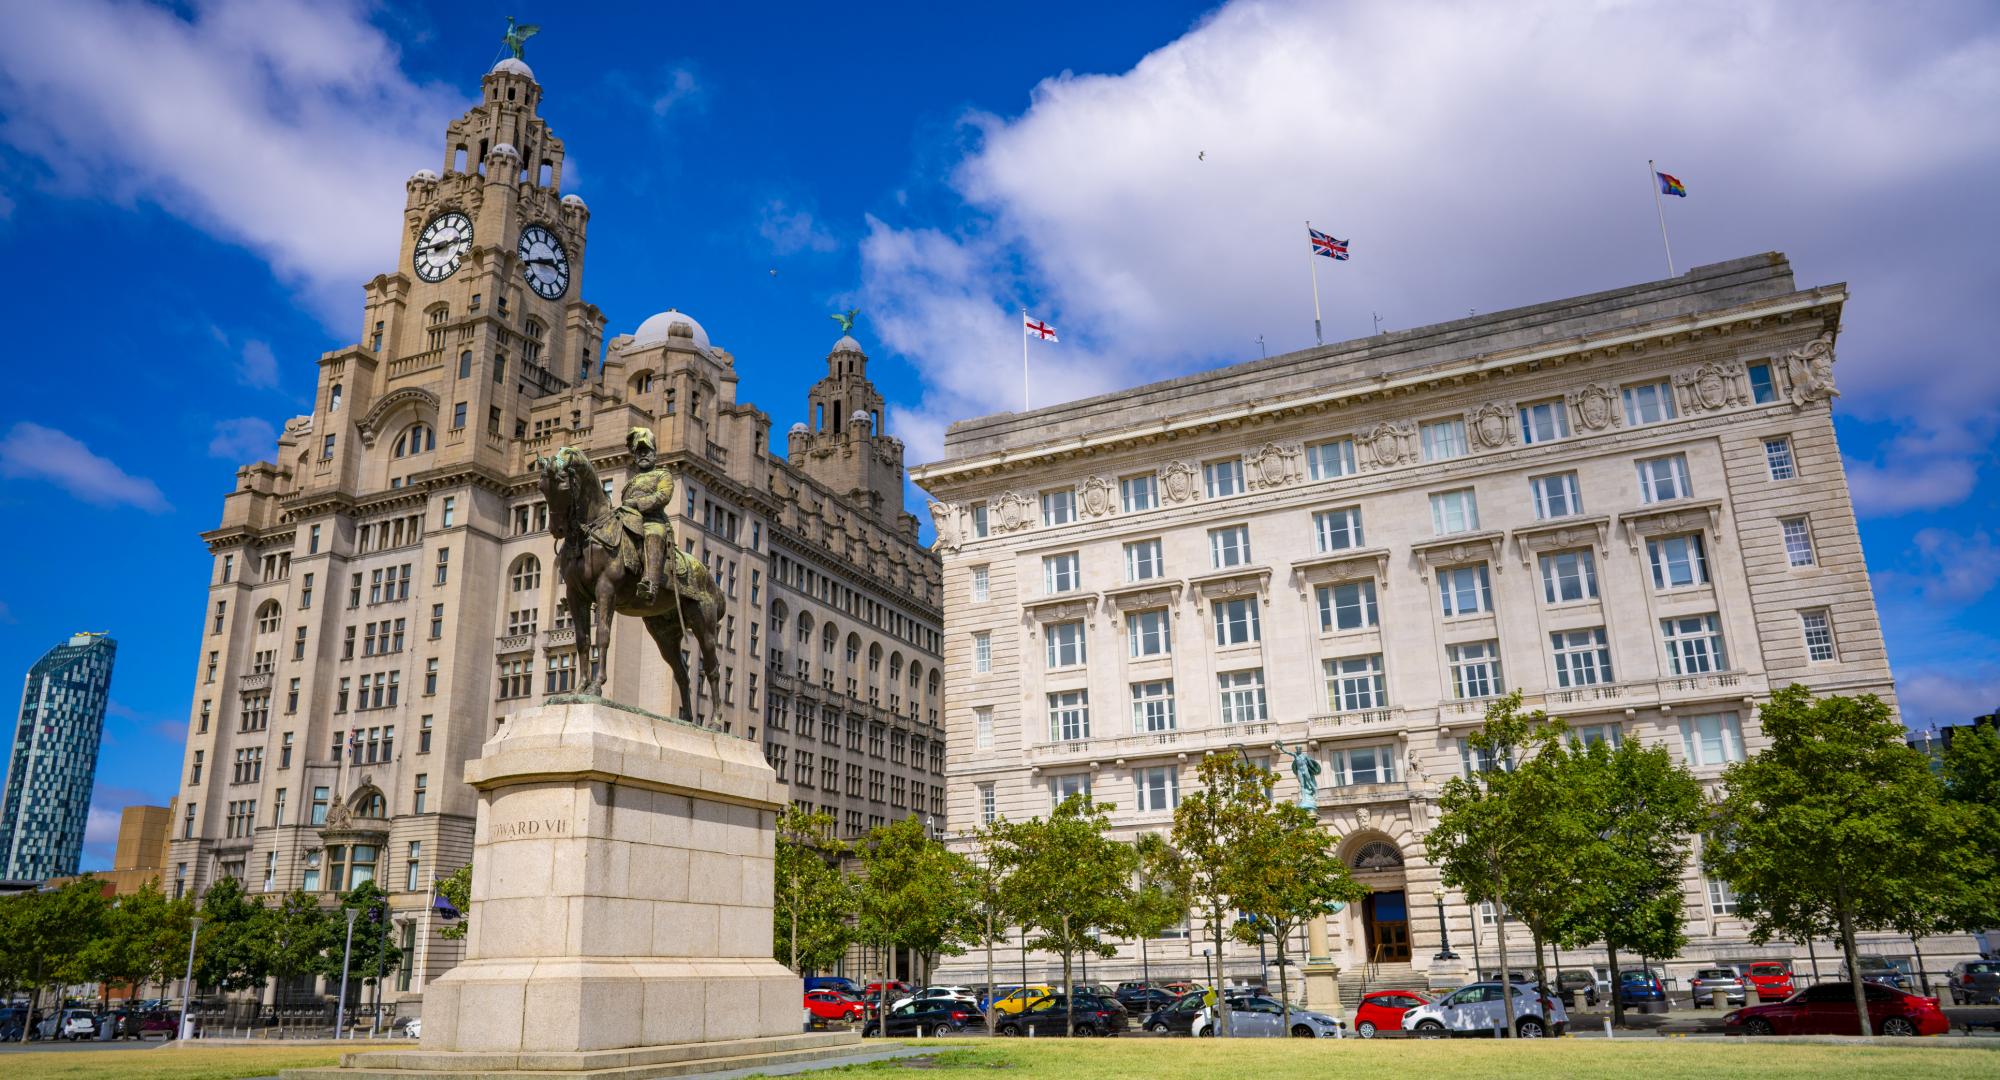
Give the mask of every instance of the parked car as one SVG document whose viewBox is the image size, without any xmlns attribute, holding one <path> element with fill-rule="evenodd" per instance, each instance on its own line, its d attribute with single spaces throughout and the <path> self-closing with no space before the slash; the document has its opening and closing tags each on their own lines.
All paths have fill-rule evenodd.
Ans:
<svg viewBox="0 0 2000 1080">
<path fill-rule="evenodd" d="M 1745 980 L 1740 968 L 1725 965 L 1699 969 L 1690 980 L 1691 1000 L 1693 1007 L 1699 1008 L 1706 1004 L 1715 1004 L 1715 997 L 1720 994 L 1726 1004 L 1741 1005 L 1745 1003 Z"/>
<path fill-rule="evenodd" d="M 1046 985 L 1031 985 L 1015 988 L 994 1001 L 992 1007 L 995 1014 L 1018 1014 L 1038 1001 L 1049 997 L 1055 992 L 1053 988 Z"/>
<path fill-rule="evenodd" d="M 100 1031 L 109 1029 L 109 1039 L 138 1039 L 142 1037 L 142 1014 L 136 1010 L 128 1008 L 119 1008 L 99 1013 L 97 1018 Z"/>
<path fill-rule="evenodd" d="M 1399 1032 L 1403 1029 L 1402 1017 L 1408 1009 L 1429 1003 L 1430 997 L 1415 991 L 1401 990 L 1380 990 L 1364 994 L 1356 1010 L 1354 1028 L 1356 1034 L 1364 1038 L 1374 1038 L 1379 1031 Z"/>
<path fill-rule="evenodd" d="M 1533 981 L 1533 974 L 1531 970 L 1519 968 L 1512 968 L 1508 973 L 1508 981 L 1523 983 Z M 1483 973 L 1480 978 L 1485 981 L 1502 981 L 1501 972 L 1496 968 Z"/>
<path fill-rule="evenodd" d="M 1775 1002 L 1791 996 L 1794 990 L 1792 973 L 1784 964 L 1777 962 L 1760 962 L 1749 965 L 1746 975 L 1747 981 L 1756 988 L 1761 1002 Z"/>
<path fill-rule="evenodd" d="M 71 1041 L 96 1038 L 97 1030 L 97 1016 L 88 1009 L 72 1008 L 63 1010 L 58 1031 L 58 1037 Z"/>
<path fill-rule="evenodd" d="M 1760 1035 L 1856 1035 L 1858 1026 L 1851 981 L 1821 983 L 1799 991 L 1782 1002 L 1739 1009 L 1724 1015 L 1724 1029 L 1727 1034 Z M 1863 984 L 1873 1034 L 1892 1036 L 1938 1035 L 1948 1032 L 1950 1025 L 1935 998 L 1923 997 L 1870 981 Z"/>
<path fill-rule="evenodd" d="M 978 1008 L 978 1000 L 970 987 L 960 986 L 930 986 L 912 993 L 898 996 L 891 1008 L 913 1001 L 938 999 L 954 1000 L 973 1008 Z"/>
<path fill-rule="evenodd" d="M 1068 1029 L 1069 999 L 1061 994 L 1051 994 L 1036 1001 L 1023 1012 L 996 1019 L 995 1033 L 1002 1036 L 1062 1036 Z M 1115 1035 L 1129 1027 L 1129 1013 L 1112 997 L 1079 994 L 1075 996 L 1073 1030 L 1077 1036 Z"/>
<path fill-rule="evenodd" d="M 1948 979 L 1952 1003 L 1960 1005 L 2000 1004 L 2000 961 L 1993 960 L 1962 961 L 1951 968 Z"/>
<path fill-rule="evenodd" d="M 829 1021 L 845 1022 L 860 1021 L 867 1013 L 867 1007 L 860 998 L 832 989 L 815 989 L 805 993 L 803 999 L 804 1008 L 817 1018 Z"/>
<path fill-rule="evenodd" d="M 1133 1015 L 1145 1015 L 1176 1000 L 1176 995 L 1157 987 L 1140 985 L 1136 986 L 1121 986 L 1115 996 Z"/>
<path fill-rule="evenodd" d="M 867 983 L 862 989 L 862 993 L 880 996 L 902 994 L 910 992 L 912 988 L 907 984 L 899 980 L 891 980 L 886 982 L 879 981 Z"/>
<path fill-rule="evenodd" d="M 1202 1014 L 1206 1006 L 1206 992 L 1197 990 L 1182 994 L 1171 1003 L 1158 1007 L 1145 1017 L 1143 1025 L 1146 1030 L 1157 1035 L 1177 1035 L 1192 1034 L 1192 1025 Z"/>
<path fill-rule="evenodd" d="M 1559 971 L 1557 977 L 1557 990 L 1563 993 L 1574 993 L 1587 1007 L 1594 1007 L 1600 999 L 1600 981 L 1593 971 L 1571 969 Z"/>
<path fill-rule="evenodd" d="M 1618 999 L 1627 1006 L 1654 1002 L 1669 1003 L 1664 984 L 1656 970 L 1650 968 L 1620 969 Z"/>
<path fill-rule="evenodd" d="M 932 998 L 910 1001 L 893 1007 L 880 1017 L 867 1020 L 862 1029 L 862 1036 L 915 1037 L 940 1036 L 963 1033 L 969 1029 L 985 1031 L 984 1015 L 967 1002 L 946 998 Z"/>
<path fill-rule="evenodd" d="M 404 1038 L 421 1040 L 421 1029 L 422 1025 L 421 1016 L 408 1017 L 401 1025 Z"/>
<path fill-rule="evenodd" d="M 20 1041 L 23 1033 L 23 1025 L 26 1021 L 27 1013 L 25 1006 L 12 1006 L 0 1010 L 0 1043 Z M 37 1027 L 43 1017 L 39 1010 L 33 1018 Z"/>
<path fill-rule="evenodd" d="M 863 988 L 851 978 L 836 976 L 816 976 L 804 978 L 804 989 L 808 991 L 828 989 L 852 995 L 859 995 Z"/>
<path fill-rule="evenodd" d="M 1437 1000 L 1407 1009 L 1402 1018 L 1403 1030 L 1422 1038 L 1491 1035 L 1496 1027 L 1506 1021 L 1503 987 L 1499 982 L 1479 982 L 1459 989 Z M 1515 988 L 1511 1021 L 1516 1034 L 1522 1038 L 1539 1038 L 1551 1035 L 1560 1036 L 1566 1032 L 1568 1020 L 1564 1005 L 1539 987 L 1530 985 Z"/>
<path fill-rule="evenodd" d="M 1907 991 L 1914 989 L 1909 974 L 1897 963 L 1886 956 L 1874 955 L 1859 955 L 1858 960 L 1861 980 L 1873 982 Z M 1852 977 L 1844 960 L 1839 969 L 1839 977 L 1846 980 Z"/>
<path fill-rule="evenodd" d="M 180 1010 L 163 1008 L 147 1011 L 140 1016 L 141 1036 L 159 1034 L 170 1039 L 177 1037 L 180 1025 Z"/>
<path fill-rule="evenodd" d="M 1004 984 L 991 987 L 981 988 L 979 992 L 977 1002 L 982 1011 L 989 1007 L 989 1002 L 993 1000 L 995 996 L 1003 997 L 1020 987 L 1013 984 Z"/>
<path fill-rule="evenodd" d="M 1289 1029 L 1285 1023 L 1284 1008 L 1280 1002 L 1260 995 L 1249 995 L 1227 1001 L 1230 1012 L 1228 1020 L 1230 1037 L 1337 1037 L 1344 1025 L 1333 1016 L 1295 1006 L 1291 1011 Z M 1212 1037 L 1220 1034 L 1220 1022 L 1212 1010 L 1208 1010 L 1191 1024 L 1191 1034 L 1200 1037 Z"/>
</svg>

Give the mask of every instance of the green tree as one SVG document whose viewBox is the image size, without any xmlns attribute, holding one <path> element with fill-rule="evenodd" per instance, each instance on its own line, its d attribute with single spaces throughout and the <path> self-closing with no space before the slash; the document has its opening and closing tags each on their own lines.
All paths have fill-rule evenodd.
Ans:
<svg viewBox="0 0 2000 1080">
<path fill-rule="evenodd" d="M 1856 931 L 1932 925 L 1947 913 L 1964 908 L 1966 884 L 1991 873 L 1992 853 L 1975 847 L 1979 818 L 1972 806 L 1945 798 L 1945 788 L 1924 754 L 1907 746 L 1905 729 L 1875 695 L 1815 697 L 1797 684 L 1777 691 L 1759 713 L 1771 745 L 1755 757 L 1728 767 L 1723 778 L 1726 793 L 1712 816 L 1704 852 L 1708 872 L 1732 884 L 1738 896 L 1738 915 L 1750 923 L 1752 940 L 1796 939 L 1830 923 L 1836 930 L 1853 984 L 1857 1023 L 1863 1035 L 1871 1033 L 1855 942 Z"/>
<path fill-rule="evenodd" d="M 372 982 L 377 984 L 388 972 L 396 969 L 403 959 L 401 950 L 390 935 L 388 897 L 374 881 L 370 879 L 341 895 L 339 908 L 329 913 L 330 925 L 326 951 L 320 954 L 317 972 L 337 982 L 342 972 L 343 956 L 347 957 L 347 970 L 350 983 L 357 991 Z M 349 909 L 355 912 L 351 951 L 348 955 L 346 914 Z"/>
<path fill-rule="evenodd" d="M 1225 934 L 1231 933 L 1233 909 L 1231 893 L 1232 845 L 1244 829 L 1244 821 L 1268 803 L 1273 774 L 1234 754 L 1210 753 L 1196 766 L 1200 789 L 1183 796 L 1176 809 L 1170 837 L 1171 849 L 1179 856 L 1168 865 L 1177 887 L 1202 912 L 1220 970 Z M 1217 993 L 1215 1005 L 1222 1037 L 1230 1036 L 1230 1013 L 1225 996 Z"/>
<path fill-rule="evenodd" d="M 1140 834 L 1134 841 L 1137 872 L 1128 906 L 1118 931 L 1137 941 L 1142 959 L 1142 979 L 1150 986 L 1149 941 L 1180 924 L 1188 917 L 1189 899 L 1184 887 L 1184 875 L 1178 864 L 1178 855 L 1164 836 L 1149 832 Z"/>
<path fill-rule="evenodd" d="M 145 983 L 162 983 L 179 971 L 178 962 L 185 954 L 193 906 L 188 900 L 169 900 L 160 891 L 157 878 L 146 882 L 137 892 L 112 899 L 105 913 L 102 929 L 90 946 L 86 966 L 107 992 L 113 984 L 127 987 L 135 997 Z"/>
<path fill-rule="evenodd" d="M 1104 957 L 1115 955 L 1115 949 L 1103 943 L 1098 934 L 1118 928 L 1128 906 L 1135 855 L 1133 846 L 1108 837 L 1108 806 L 1072 795 L 1045 818 L 996 825 L 1007 875 L 1004 889 L 1005 905 L 1031 937 L 1025 946 L 1061 954 L 1066 1003 L 1066 1034 L 1074 1034 L 1074 993 L 1073 962 L 1076 955 L 1088 951 Z"/>
<path fill-rule="evenodd" d="M 774 956 L 800 975 L 810 971 L 823 971 L 837 963 L 854 937 L 850 918 L 855 906 L 854 883 L 834 864 L 849 846 L 833 837 L 834 818 L 826 812 L 804 813 L 790 806 L 778 817 L 774 864 Z"/>
<path fill-rule="evenodd" d="M 1989 723 L 1956 728 L 1943 760 L 1944 797 L 1963 807 L 1971 833 L 1971 847 L 1990 854 L 2000 852 L 2000 729 Z M 2000 863 L 1989 857 L 1982 874 L 1967 877 L 1963 893 L 1967 902 L 1948 916 L 1949 930 L 1974 931 L 2000 924 Z"/>
<path fill-rule="evenodd" d="M 246 896 L 238 879 L 226 876 L 214 882 L 202 896 L 199 909 L 202 924 L 194 970 L 196 984 L 225 991 L 243 990 L 262 985 L 269 974 L 264 966 L 264 945 L 260 937 L 263 931 L 264 911 L 260 898 Z"/>
<path fill-rule="evenodd" d="M 436 882 L 437 893 L 446 899 L 460 914 L 457 919 L 442 926 L 438 931 L 440 938 L 451 940 L 463 939 L 467 934 L 469 926 L 472 866 L 469 862 Z"/>
<path fill-rule="evenodd" d="M 861 889 L 860 916 L 864 935 L 892 946 L 907 949 L 917 957 L 926 978 L 938 956 L 958 956 L 979 934 L 979 922 L 969 881 L 971 863 L 930 836 L 924 822 L 914 815 L 873 829 L 861 851 L 864 873 Z"/>
<path fill-rule="evenodd" d="M 55 890 L 20 894 L 7 900 L 3 962 L 9 982 L 29 990 L 28 1013 L 31 1017 L 46 987 L 60 1006 L 62 985 L 89 979 L 92 944 L 101 934 L 109 904 L 102 894 L 102 883 L 92 875 L 85 875 Z M 24 1025 L 22 1042 L 26 1041 L 30 1025 Z"/>
<path fill-rule="evenodd" d="M 262 908 L 257 940 L 261 953 L 261 966 L 276 982 L 273 998 L 275 1005 L 285 1005 L 282 994 L 288 981 L 320 971 L 326 951 L 336 944 L 335 937 L 344 932 L 344 924 L 337 929 L 330 914 L 319 906 L 316 896 L 301 889 L 286 895 L 270 908 Z"/>
<path fill-rule="evenodd" d="M 994 1029 L 994 1002 L 998 996 L 994 991 L 994 945 L 1003 939 L 1011 916 L 1006 906 L 1007 880 L 1006 862 L 1002 854 L 1004 818 L 973 832 L 974 847 L 966 872 L 966 883 L 977 928 L 977 939 L 971 943 L 984 946 L 986 966 L 985 970 L 986 1002 L 984 1019 L 989 1032 Z"/>
<path fill-rule="evenodd" d="M 1236 908 L 1252 917 L 1235 925 L 1237 936 L 1254 943 L 1266 932 L 1275 939 L 1280 981 L 1282 1019 L 1285 1030 L 1291 1030 L 1287 950 L 1289 938 L 1311 919 L 1322 917 L 1335 902 L 1359 902 L 1369 891 L 1355 881 L 1335 850 L 1338 837 L 1319 827 L 1315 814 L 1291 802 L 1271 801 L 1266 789 L 1259 789 L 1263 804 L 1238 818 L 1238 829 L 1229 846 L 1229 860 L 1225 880 Z"/>
</svg>

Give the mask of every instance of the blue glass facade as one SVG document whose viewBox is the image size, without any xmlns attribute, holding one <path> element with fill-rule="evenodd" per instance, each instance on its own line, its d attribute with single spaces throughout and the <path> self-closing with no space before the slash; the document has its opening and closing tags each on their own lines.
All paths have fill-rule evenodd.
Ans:
<svg viewBox="0 0 2000 1080">
<path fill-rule="evenodd" d="M 77 873 L 89 811 L 116 648 L 116 641 L 102 634 L 80 633 L 46 653 L 29 671 L 13 736 L 4 789 L 0 789 L 0 879 L 38 881 Z"/>
</svg>

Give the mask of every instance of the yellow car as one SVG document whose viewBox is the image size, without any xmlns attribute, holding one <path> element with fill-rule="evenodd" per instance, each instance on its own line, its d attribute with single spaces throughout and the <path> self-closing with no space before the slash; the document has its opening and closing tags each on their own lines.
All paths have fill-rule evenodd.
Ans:
<svg viewBox="0 0 2000 1080">
<path fill-rule="evenodd" d="M 1032 985 L 1018 988 L 994 1001 L 993 1008 L 996 1014 L 1019 1014 L 1036 1002 L 1053 995 L 1053 988 L 1046 985 Z"/>
</svg>

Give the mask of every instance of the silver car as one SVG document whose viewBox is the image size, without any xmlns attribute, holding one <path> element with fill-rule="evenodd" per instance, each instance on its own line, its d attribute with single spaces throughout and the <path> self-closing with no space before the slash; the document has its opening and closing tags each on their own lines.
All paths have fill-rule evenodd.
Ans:
<svg viewBox="0 0 2000 1080">
<path fill-rule="evenodd" d="M 1331 1038 L 1341 1035 L 1344 1024 L 1335 1017 L 1294 1005 L 1290 1011 L 1290 1029 L 1285 1028 L 1284 1007 L 1275 999 L 1259 996 L 1230 999 L 1230 1037 L 1302 1037 Z M 1203 1015 L 1194 1022 L 1190 1032 L 1197 1037 L 1210 1037 L 1219 1034 L 1212 1010 L 1204 1010 Z"/>
<path fill-rule="evenodd" d="M 1696 1008 L 1716 1004 L 1716 997 L 1720 994 L 1728 1005 L 1743 1005 L 1746 1000 L 1746 982 L 1741 968 L 1731 965 L 1701 969 L 1690 979 L 1691 1003 Z"/>
<path fill-rule="evenodd" d="M 1422 1038 L 1492 1035 L 1501 1023 L 1505 1011 L 1503 986 L 1497 982 L 1480 982 L 1463 987 L 1427 1004 L 1408 1009 L 1402 1017 L 1403 1030 Z M 1529 985 L 1515 985 L 1512 992 L 1514 1032 L 1522 1039 L 1564 1035 L 1567 1028 L 1567 1013 L 1562 1003 L 1540 987 Z"/>
</svg>

